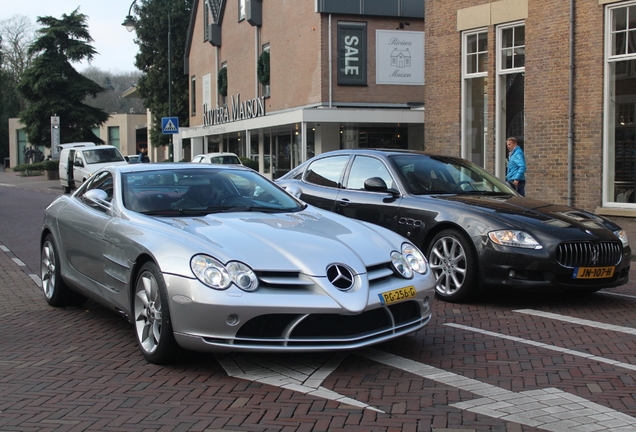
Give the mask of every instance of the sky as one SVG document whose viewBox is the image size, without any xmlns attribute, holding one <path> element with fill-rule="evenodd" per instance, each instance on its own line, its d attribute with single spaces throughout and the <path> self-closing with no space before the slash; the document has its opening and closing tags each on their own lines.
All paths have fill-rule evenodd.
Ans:
<svg viewBox="0 0 636 432">
<path fill-rule="evenodd" d="M 57 0 L 53 1 L 33 0 L 0 0 L 0 21 L 8 19 L 16 15 L 27 16 L 35 26 L 39 26 L 35 19 L 40 16 L 52 16 L 59 19 L 65 14 L 69 14 L 79 7 L 79 11 L 87 16 L 88 31 L 93 39 L 92 45 L 97 52 L 90 66 L 96 67 L 101 70 L 116 73 L 139 71 L 134 67 L 134 59 L 139 47 L 134 43 L 135 35 L 134 31 L 129 33 L 122 25 L 134 0 Z M 77 71 L 82 71 L 89 66 L 86 62 L 72 64 Z"/>
</svg>

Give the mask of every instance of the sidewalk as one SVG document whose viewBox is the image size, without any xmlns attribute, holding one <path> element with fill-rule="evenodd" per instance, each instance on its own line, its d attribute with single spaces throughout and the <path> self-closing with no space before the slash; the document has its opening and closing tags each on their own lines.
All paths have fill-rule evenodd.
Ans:
<svg viewBox="0 0 636 432">
<path fill-rule="evenodd" d="M 63 190 L 59 180 L 46 180 L 44 174 L 38 175 L 23 176 L 22 173 L 14 172 L 9 169 L 4 170 L 0 170 L 0 185 L 10 185 L 33 190 L 49 190 L 54 191 L 61 194 Z"/>
</svg>

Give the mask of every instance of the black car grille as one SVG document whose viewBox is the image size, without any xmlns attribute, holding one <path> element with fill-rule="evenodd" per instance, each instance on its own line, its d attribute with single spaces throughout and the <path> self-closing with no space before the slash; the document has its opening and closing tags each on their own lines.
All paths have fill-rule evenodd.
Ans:
<svg viewBox="0 0 636 432">
<path fill-rule="evenodd" d="M 256 317 L 245 323 L 237 333 L 234 344 L 246 346 L 253 344 L 261 345 L 297 347 L 308 346 L 334 346 L 369 342 L 395 333 L 419 329 L 427 320 L 419 304 L 414 301 L 407 301 L 386 307 L 368 311 L 355 315 L 319 314 L 300 315 L 290 314 L 272 314 Z"/>
<path fill-rule="evenodd" d="M 563 266 L 568 268 L 581 267 L 589 267 L 612 266 L 619 264 L 622 256 L 622 248 L 619 243 L 609 242 L 592 243 L 590 242 L 574 242 L 572 243 L 563 243 L 558 246 L 556 254 L 558 263 Z"/>
</svg>

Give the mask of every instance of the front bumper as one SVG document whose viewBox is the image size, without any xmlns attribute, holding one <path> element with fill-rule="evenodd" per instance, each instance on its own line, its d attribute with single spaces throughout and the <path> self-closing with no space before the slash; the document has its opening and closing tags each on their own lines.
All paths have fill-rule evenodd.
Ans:
<svg viewBox="0 0 636 432">
<path fill-rule="evenodd" d="M 578 279 L 573 277 L 575 267 L 566 267 L 559 264 L 555 256 L 545 249 L 538 250 L 520 249 L 500 246 L 494 247 L 486 247 L 481 255 L 479 264 L 480 274 L 480 283 L 481 287 L 497 286 L 558 289 L 570 291 L 610 288 L 623 285 L 628 282 L 631 256 L 631 249 L 627 247 L 623 249 L 620 261 L 615 267 L 612 277 L 593 279 Z"/>
<path fill-rule="evenodd" d="M 180 346 L 194 351 L 213 352 L 246 351 L 310 351 L 354 349 L 389 340 L 415 331 L 423 327 L 431 319 L 431 303 L 434 298 L 434 283 L 429 271 L 425 276 L 419 275 L 410 280 L 392 278 L 374 283 L 368 290 L 368 300 L 366 308 L 359 313 L 348 313 L 331 296 L 313 289 L 291 287 L 284 289 L 261 288 L 253 293 L 244 292 L 233 286 L 224 291 L 213 290 L 196 280 L 168 274 L 164 274 L 169 296 L 169 307 L 174 335 Z M 378 294 L 398 288 L 396 280 L 403 286 L 413 285 L 417 292 L 416 297 L 387 306 L 382 306 Z"/>
</svg>

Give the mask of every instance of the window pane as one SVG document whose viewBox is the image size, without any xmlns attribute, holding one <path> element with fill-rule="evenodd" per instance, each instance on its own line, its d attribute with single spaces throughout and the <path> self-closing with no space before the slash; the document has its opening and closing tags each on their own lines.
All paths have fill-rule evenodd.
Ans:
<svg viewBox="0 0 636 432">
<path fill-rule="evenodd" d="M 515 68 L 524 67 L 525 65 L 525 48 L 516 48 L 514 51 L 514 66 Z"/>
<path fill-rule="evenodd" d="M 342 172 L 349 158 L 348 156 L 338 156 L 321 159 L 311 164 L 305 175 L 305 179 L 307 182 L 330 187 L 338 187 Z"/>
<path fill-rule="evenodd" d="M 478 72 L 477 67 L 477 59 L 475 55 L 468 55 L 466 61 L 467 59 L 467 65 L 466 72 L 469 74 L 473 73 Z"/>
<path fill-rule="evenodd" d="M 465 145 L 469 149 L 471 161 L 483 167 L 485 163 L 485 143 L 487 139 L 487 87 L 488 81 L 486 77 L 478 78 L 467 79 L 465 88 L 466 100 L 463 108 Z"/>
<path fill-rule="evenodd" d="M 487 32 L 482 32 L 477 36 L 479 36 L 478 47 L 478 51 L 483 52 L 487 51 Z"/>
<path fill-rule="evenodd" d="M 632 30 L 627 33 L 628 35 L 628 52 L 626 53 L 631 54 L 636 53 L 636 31 Z"/>
<path fill-rule="evenodd" d="M 501 33 L 502 39 L 501 44 L 502 48 L 508 48 L 512 47 L 513 41 L 513 29 L 511 28 L 506 28 L 508 29 L 504 29 Z"/>
<path fill-rule="evenodd" d="M 513 66 L 513 53 L 512 49 L 505 49 L 506 50 L 502 50 L 501 56 L 502 55 L 501 61 L 503 69 L 511 69 Z"/>
<path fill-rule="evenodd" d="M 612 31 L 621 31 L 626 29 L 627 12 L 627 8 L 620 8 L 618 9 L 614 9 L 613 14 L 613 24 Z"/>
<path fill-rule="evenodd" d="M 627 61 L 610 63 L 610 93 L 614 95 L 613 102 L 610 107 L 610 111 L 608 120 L 610 128 L 609 150 L 610 158 L 610 164 L 614 169 L 607 173 L 610 183 L 610 192 L 609 199 L 616 202 L 635 203 L 636 175 L 636 126 L 635 122 L 636 104 L 636 84 L 633 79 L 636 69 L 636 59 Z"/>
<path fill-rule="evenodd" d="M 347 189 L 364 190 L 364 182 L 370 178 L 379 177 L 383 179 L 389 189 L 394 187 L 392 178 L 384 164 L 377 159 L 369 157 L 357 156 L 355 159 L 351 169 L 347 183 Z"/>
<path fill-rule="evenodd" d="M 482 53 L 478 55 L 478 64 L 477 69 L 478 67 L 478 72 L 486 72 L 487 68 L 487 53 Z"/>
<path fill-rule="evenodd" d="M 475 53 L 477 50 L 477 36 L 474 34 L 472 34 L 467 36 L 467 53 Z"/>
<path fill-rule="evenodd" d="M 521 46 L 525 45 L 525 26 L 514 27 L 514 45 L 517 46 Z"/>
<path fill-rule="evenodd" d="M 636 29 L 636 6 L 632 6 L 630 7 L 629 8 L 629 29 Z"/>
<path fill-rule="evenodd" d="M 623 32 L 619 33 L 615 33 L 613 36 L 613 49 L 612 54 L 615 55 L 622 55 L 626 53 L 626 34 Z"/>
</svg>

